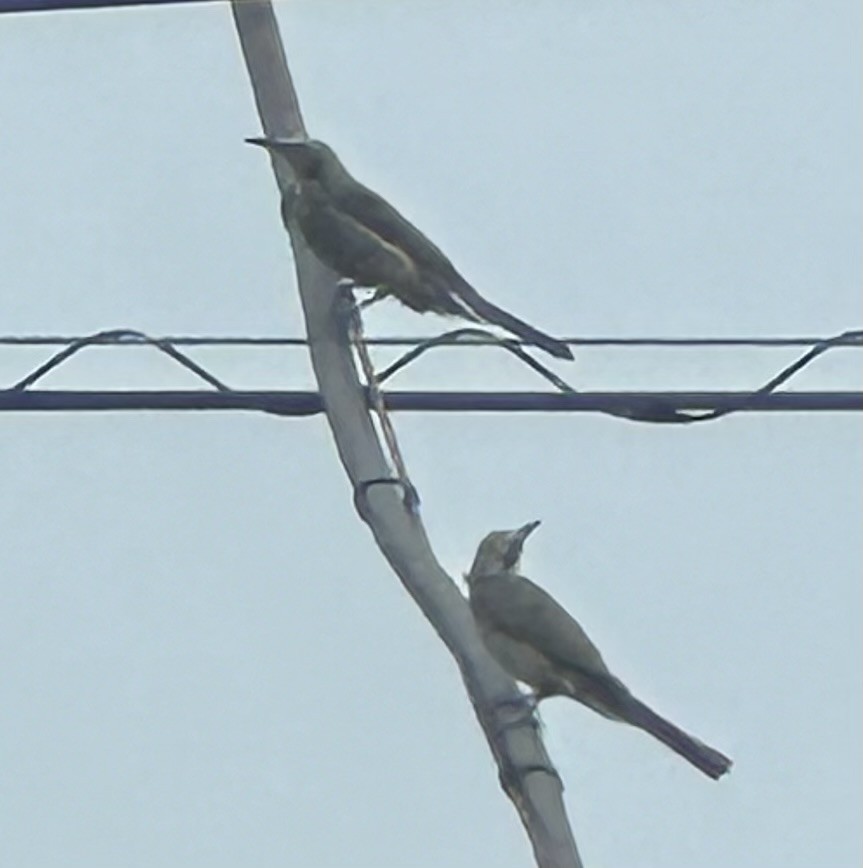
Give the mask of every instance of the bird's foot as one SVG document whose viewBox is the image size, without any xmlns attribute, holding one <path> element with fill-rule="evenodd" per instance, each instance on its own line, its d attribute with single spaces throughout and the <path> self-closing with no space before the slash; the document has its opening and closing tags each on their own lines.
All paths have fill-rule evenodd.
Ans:
<svg viewBox="0 0 863 868">
<path fill-rule="evenodd" d="M 534 726 L 541 723 L 537 715 L 539 701 L 536 695 L 532 693 L 520 693 L 515 696 L 508 696 L 500 700 L 496 704 L 497 709 L 509 709 L 505 720 L 500 721 L 500 731 L 518 726 L 527 721 L 531 721 Z"/>
<path fill-rule="evenodd" d="M 356 283 L 349 278 L 339 278 L 336 284 L 336 304 L 341 310 L 345 318 L 355 311 L 357 305 L 354 293 L 357 288 Z"/>
<path fill-rule="evenodd" d="M 365 310 L 383 299 L 386 295 L 379 290 L 377 290 L 368 298 L 362 300 L 357 305 L 360 310 Z"/>
<path fill-rule="evenodd" d="M 417 514 L 419 510 L 420 498 L 417 490 L 413 484 L 407 479 L 395 477 L 382 477 L 362 481 L 357 484 L 354 491 L 354 502 L 357 510 L 362 517 L 368 514 L 368 489 L 375 485 L 386 484 L 400 486 L 403 492 L 403 503 L 406 509 L 412 514 Z"/>
<path fill-rule="evenodd" d="M 352 281 L 343 278 L 338 280 L 332 306 L 336 318 L 350 331 L 359 324 L 356 302 L 353 291 L 354 285 Z"/>
<path fill-rule="evenodd" d="M 502 740 L 507 732 L 527 725 L 540 733 L 543 725 L 538 713 L 538 701 L 533 694 L 519 694 L 515 696 L 510 695 L 497 701 L 494 706 L 496 712 L 493 729 L 493 737 L 498 741 Z"/>
<path fill-rule="evenodd" d="M 342 277 L 336 282 L 337 289 L 336 304 L 337 312 L 345 322 L 349 322 L 359 335 L 362 331 L 360 313 L 385 296 L 380 290 L 376 290 L 371 297 L 357 301 L 356 291 L 368 291 L 368 287 L 361 286 L 351 279 Z"/>
<path fill-rule="evenodd" d="M 354 300 L 354 293 L 358 291 L 365 293 L 370 292 L 374 293 L 368 298 L 363 300 L 356 306 L 363 309 L 380 300 L 385 297 L 387 293 L 380 289 L 374 289 L 365 285 L 361 285 L 351 278 L 346 277 L 342 277 L 337 280 L 336 286 L 339 292 L 346 296 L 353 302 Z"/>
</svg>

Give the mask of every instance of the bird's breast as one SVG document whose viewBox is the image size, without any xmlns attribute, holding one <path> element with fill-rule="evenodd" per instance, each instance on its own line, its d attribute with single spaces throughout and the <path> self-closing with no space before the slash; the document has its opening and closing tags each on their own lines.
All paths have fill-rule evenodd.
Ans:
<svg viewBox="0 0 863 868">
<path fill-rule="evenodd" d="M 531 645 L 514 639 L 506 634 L 492 629 L 481 631 L 484 642 L 490 653 L 501 666 L 506 671 L 514 678 L 538 690 L 548 685 L 555 677 L 555 669 L 549 659 Z"/>
</svg>

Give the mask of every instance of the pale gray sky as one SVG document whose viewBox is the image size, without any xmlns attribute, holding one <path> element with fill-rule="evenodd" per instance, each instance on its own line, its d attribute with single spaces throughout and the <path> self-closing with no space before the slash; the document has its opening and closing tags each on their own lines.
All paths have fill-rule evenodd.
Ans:
<svg viewBox="0 0 863 868">
<path fill-rule="evenodd" d="M 529 866 L 528 844 L 505 796 L 451 659 L 388 569 L 356 516 L 324 422 L 235 414 L 3 415 L 3 603 L 0 609 L 0 834 L 7 863 L 22 868 L 61 866 Z M 488 296 L 550 332 L 586 335 L 830 334 L 861 325 L 860 4 L 842 2 L 306 3 L 279 4 L 288 57 L 310 133 L 331 142 L 351 169 L 417 222 Z M 651 428 L 588 415 L 411 415 L 395 418 L 432 538 L 445 565 L 459 575 L 485 531 L 543 518 L 523 565 L 579 617 L 619 675 L 657 709 L 736 759 L 732 775 L 714 784 L 650 739 L 561 699 L 544 705 L 547 744 L 566 784 L 566 799 L 586 865 L 854 867 L 861 863 L 861 423 L 854 415 L 742 415 L 705 428 Z M 266 157 L 241 141 L 259 129 L 227 4 L 3 17 L 0 35 L 0 333 L 82 333 L 122 325 L 159 333 L 300 334 L 302 329 L 290 257 Z M 760 384 L 795 352 L 582 351 L 562 372 L 581 388 L 746 388 Z M 151 352 L 96 350 L 46 380 L 54 388 L 194 388 L 192 377 Z M 532 388 L 536 381 L 505 353 L 453 350 L 425 360 L 398 380 L 398 388 Z M 200 350 L 193 355 L 234 386 L 304 388 L 312 383 L 303 351 Z M 847 350 L 826 356 L 794 382 L 798 388 L 860 388 L 859 355 Z M 368 315 L 370 333 L 434 333 L 446 324 L 383 305 Z M 1 382 L 11 384 L 45 356 L 44 351 L 0 351 Z"/>
</svg>

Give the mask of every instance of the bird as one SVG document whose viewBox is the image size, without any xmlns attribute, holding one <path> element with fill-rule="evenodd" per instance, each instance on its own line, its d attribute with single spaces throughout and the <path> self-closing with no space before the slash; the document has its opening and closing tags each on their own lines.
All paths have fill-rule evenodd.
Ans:
<svg viewBox="0 0 863 868">
<path fill-rule="evenodd" d="M 359 182 L 350 174 L 331 147 L 319 140 L 256 137 L 245 139 L 248 143 L 260 146 L 290 165 L 296 180 L 294 186 L 282 199 L 282 215 L 285 225 L 294 218 L 308 246 L 320 261 L 357 286 L 375 288 L 375 299 L 393 296 L 412 310 L 462 317 L 470 321 L 495 324 L 558 358 L 571 360 L 574 354 L 566 344 L 538 330 L 484 298 L 459 272 L 439 248 L 381 196 Z"/>
<path fill-rule="evenodd" d="M 731 768 L 732 761 L 722 753 L 698 740 L 659 715 L 632 694 L 619 678 L 612 674 L 598 650 L 577 621 L 549 593 L 519 573 L 522 550 L 527 537 L 539 526 L 540 521 L 532 521 L 515 530 L 490 532 L 481 542 L 470 570 L 465 576 L 471 609 L 479 634 L 492 657 L 514 678 L 532 688 L 537 702 L 547 697 L 564 696 L 577 700 L 607 718 L 628 723 L 649 733 L 711 778 L 718 779 Z"/>
</svg>

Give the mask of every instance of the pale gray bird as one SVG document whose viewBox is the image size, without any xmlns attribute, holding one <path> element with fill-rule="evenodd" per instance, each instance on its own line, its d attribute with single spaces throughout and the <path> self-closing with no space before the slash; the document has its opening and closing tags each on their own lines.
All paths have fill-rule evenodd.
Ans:
<svg viewBox="0 0 863 868">
<path fill-rule="evenodd" d="M 598 650 L 578 623 L 546 592 L 518 572 L 524 541 L 541 522 L 533 521 L 516 530 L 491 532 L 480 544 L 470 572 L 465 576 L 469 590 L 470 605 L 480 634 L 490 653 L 510 675 L 533 688 L 537 700 L 552 696 L 568 696 L 586 705 L 608 718 L 629 723 L 650 733 L 710 777 L 717 779 L 730 769 L 732 761 L 720 752 L 691 736 L 660 716 L 631 694 L 627 687 L 611 673 Z"/>
</svg>

